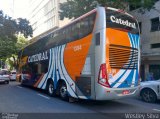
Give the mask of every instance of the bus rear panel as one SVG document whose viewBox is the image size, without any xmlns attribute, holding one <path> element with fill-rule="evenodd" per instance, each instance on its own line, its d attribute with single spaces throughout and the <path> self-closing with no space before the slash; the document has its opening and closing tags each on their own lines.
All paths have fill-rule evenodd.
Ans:
<svg viewBox="0 0 160 119">
<path fill-rule="evenodd" d="M 139 30 L 137 22 L 132 16 L 124 12 L 122 12 L 116 9 L 110 8 L 106 8 L 105 10 L 105 14 L 103 17 L 105 16 L 105 29 L 98 31 L 106 35 L 100 35 L 100 40 L 104 40 L 106 42 L 102 42 L 96 47 L 100 47 L 104 50 L 102 52 L 97 48 L 95 60 L 100 60 L 101 63 L 96 64 L 97 66 L 96 70 L 97 74 L 97 83 L 95 83 L 96 95 L 96 100 L 103 100 L 116 99 L 129 96 L 133 96 L 137 94 L 138 88 L 139 78 L 140 46 Z M 99 55 L 100 53 L 101 52 L 105 57 Z M 96 57 L 101 57 L 101 59 L 100 59 Z"/>
</svg>

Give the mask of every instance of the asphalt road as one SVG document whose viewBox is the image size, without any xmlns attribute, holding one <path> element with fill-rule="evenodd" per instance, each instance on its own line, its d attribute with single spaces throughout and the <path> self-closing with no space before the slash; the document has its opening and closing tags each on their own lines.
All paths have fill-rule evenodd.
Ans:
<svg viewBox="0 0 160 119">
<path fill-rule="evenodd" d="M 58 114 L 63 117 L 69 118 L 71 115 L 75 118 L 74 116 L 78 116 L 80 118 L 86 114 L 92 114 L 93 118 L 98 118 L 95 116 L 99 115 L 103 116 L 106 114 L 110 114 L 110 116 L 117 113 L 117 114 L 121 113 L 158 113 L 159 115 L 155 115 L 155 117 L 159 116 L 158 118 L 160 118 L 160 101 L 156 103 L 146 103 L 142 101 L 138 98 L 127 98 L 118 100 L 106 101 L 91 101 L 81 100 L 77 102 L 71 103 L 63 101 L 57 97 L 50 97 L 43 92 L 38 90 L 36 90 L 26 87 L 22 87 L 19 83 L 15 82 L 10 82 L 10 84 L 0 84 L 0 114 L 1 112 L 0 119 L 5 119 L 6 113 L 12 113 L 17 114 L 17 113 L 30 115 L 28 114 L 37 114 L 36 117 L 40 114 L 42 115 L 38 118 L 48 116 L 48 119 L 54 112 L 54 114 Z M 82 115 L 76 115 L 78 114 L 84 114 Z M 36 119 L 35 115 L 34 116 Z"/>
</svg>

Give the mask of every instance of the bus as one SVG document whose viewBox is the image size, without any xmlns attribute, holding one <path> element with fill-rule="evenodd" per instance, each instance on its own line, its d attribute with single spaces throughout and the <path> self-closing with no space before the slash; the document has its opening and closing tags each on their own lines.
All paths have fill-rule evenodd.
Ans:
<svg viewBox="0 0 160 119">
<path fill-rule="evenodd" d="M 139 77 L 140 67 L 140 43 L 139 28 L 137 20 L 131 15 L 121 10 L 113 8 L 107 7 L 98 7 L 93 10 L 72 21 L 67 25 L 61 28 L 54 30 L 40 38 L 34 42 L 27 46 L 19 52 L 19 68 L 22 74 L 21 77 L 21 84 L 31 86 L 37 88 L 46 90 L 50 96 L 58 95 L 64 100 L 68 99 L 68 97 L 79 99 L 106 100 L 118 99 L 123 97 L 134 96 L 138 91 L 140 76 Z"/>
</svg>

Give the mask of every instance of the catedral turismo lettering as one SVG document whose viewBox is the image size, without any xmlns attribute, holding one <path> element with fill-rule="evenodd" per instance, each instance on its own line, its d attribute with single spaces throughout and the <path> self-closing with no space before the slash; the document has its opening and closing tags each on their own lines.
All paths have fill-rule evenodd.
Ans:
<svg viewBox="0 0 160 119">
<path fill-rule="evenodd" d="M 136 29 L 136 24 L 134 23 L 129 22 L 128 20 L 124 20 L 120 18 L 116 18 L 116 17 L 112 15 L 113 16 L 110 16 L 111 21 L 115 23 L 123 25 Z"/>
<path fill-rule="evenodd" d="M 34 62 L 38 61 L 47 60 L 48 58 L 47 51 L 44 52 L 40 53 L 39 53 L 28 57 L 28 62 L 31 63 L 29 62 Z"/>
</svg>

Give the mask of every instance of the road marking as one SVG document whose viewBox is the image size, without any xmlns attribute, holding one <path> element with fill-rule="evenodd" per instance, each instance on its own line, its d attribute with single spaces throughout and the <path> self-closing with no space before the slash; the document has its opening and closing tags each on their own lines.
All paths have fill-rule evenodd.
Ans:
<svg viewBox="0 0 160 119">
<path fill-rule="evenodd" d="M 160 109 L 152 109 L 155 111 L 159 111 L 160 113 Z"/>
<path fill-rule="evenodd" d="M 44 98 L 49 99 L 50 99 L 50 98 L 44 95 L 38 93 L 37 95 L 38 95 Z"/>
<path fill-rule="evenodd" d="M 17 86 L 19 88 L 23 88 L 21 86 Z"/>
</svg>

